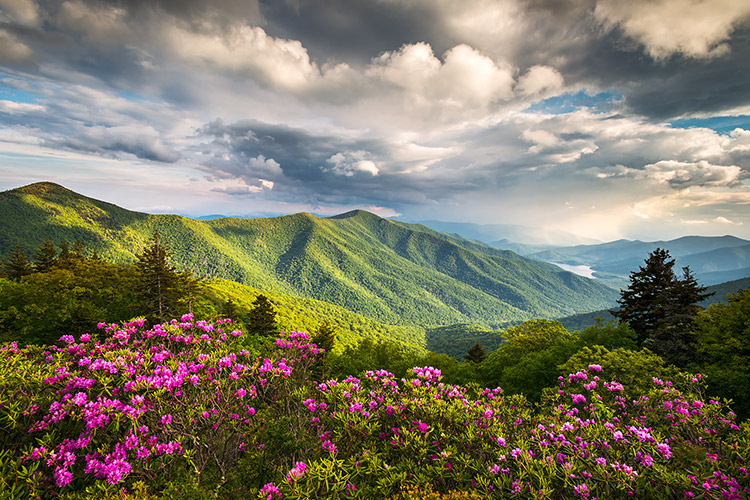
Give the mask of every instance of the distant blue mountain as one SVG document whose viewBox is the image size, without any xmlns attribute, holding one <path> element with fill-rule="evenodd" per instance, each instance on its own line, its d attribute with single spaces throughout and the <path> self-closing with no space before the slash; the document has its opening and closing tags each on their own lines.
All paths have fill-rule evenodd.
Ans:
<svg viewBox="0 0 750 500">
<path fill-rule="evenodd" d="M 565 247 L 555 247 L 526 255 L 540 260 L 568 265 L 589 266 L 594 272 L 594 276 L 614 288 L 620 288 L 631 272 L 638 270 L 650 253 L 657 248 L 667 249 L 676 262 L 676 273 L 683 267 L 688 265 L 702 284 L 709 285 L 742 278 L 750 276 L 750 241 L 732 236 L 711 237 L 699 236 L 686 236 L 675 240 L 647 242 L 636 240 L 621 240 L 595 245 L 580 245 Z"/>
</svg>

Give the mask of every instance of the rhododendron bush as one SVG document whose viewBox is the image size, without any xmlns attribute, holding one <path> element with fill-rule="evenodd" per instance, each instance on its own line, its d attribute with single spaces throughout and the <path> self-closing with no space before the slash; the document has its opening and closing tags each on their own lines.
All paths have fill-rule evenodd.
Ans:
<svg viewBox="0 0 750 500">
<path fill-rule="evenodd" d="M 359 379 L 314 380 L 321 352 L 304 333 L 281 334 L 273 351 L 261 357 L 241 349 L 242 333 L 233 329 L 229 319 L 206 323 L 188 316 L 149 328 L 142 319 L 123 324 L 101 324 L 98 332 L 76 338 L 64 336 L 59 346 L 21 348 L 11 343 L 0 348 L 0 498 L 374 498 L 419 497 L 419 491 L 454 495 L 458 491 L 487 498 L 745 498 L 750 492 L 747 469 L 750 431 L 745 423 L 740 427 L 725 404 L 706 398 L 700 376 L 651 381 L 649 390 L 635 398 L 597 364 L 582 366 L 546 392 L 540 405 L 532 406 L 521 396 L 505 397 L 500 388 L 476 392 L 441 382 L 440 370 L 415 366 L 403 380 L 384 370 L 371 370 Z"/>
</svg>

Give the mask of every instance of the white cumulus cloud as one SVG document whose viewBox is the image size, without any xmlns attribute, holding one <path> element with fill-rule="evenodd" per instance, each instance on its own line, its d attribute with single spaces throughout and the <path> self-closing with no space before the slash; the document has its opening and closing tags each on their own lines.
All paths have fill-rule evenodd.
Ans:
<svg viewBox="0 0 750 500">
<path fill-rule="evenodd" d="M 338 175 L 350 177 L 354 175 L 358 172 L 363 172 L 371 174 L 373 176 L 377 176 L 380 172 L 378 167 L 375 162 L 367 158 L 367 153 L 364 151 L 351 151 L 349 152 L 337 153 L 331 156 L 327 161 L 331 168 L 324 168 L 324 170 L 328 170 Z"/>
<path fill-rule="evenodd" d="M 689 57 L 702 58 L 710 58 L 725 54 L 730 49 L 726 42 L 734 27 L 750 20 L 750 3 L 742 0 L 717 0 L 707 1 L 685 0 L 600 0 L 595 9 L 595 16 L 610 28 L 619 27 L 627 35 L 644 45 L 649 54 L 656 59 L 662 59 L 678 53 Z"/>
</svg>

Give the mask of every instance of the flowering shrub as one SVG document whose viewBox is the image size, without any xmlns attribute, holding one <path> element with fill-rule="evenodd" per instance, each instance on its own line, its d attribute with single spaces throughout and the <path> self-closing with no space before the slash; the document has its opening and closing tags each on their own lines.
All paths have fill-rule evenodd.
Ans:
<svg viewBox="0 0 750 500">
<path fill-rule="evenodd" d="M 606 366 L 580 366 L 546 394 L 537 408 L 520 396 L 505 397 L 500 389 L 487 389 L 473 397 L 465 388 L 442 383 L 440 369 L 415 366 L 403 380 L 384 370 L 368 372 L 360 379 L 313 381 L 310 377 L 320 351 L 304 333 L 292 332 L 277 340 L 274 353 L 258 357 L 236 347 L 241 336 L 226 319 L 208 324 L 188 316 L 149 328 L 141 320 L 101 326 L 98 335 L 62 338 L 60 346 L 43 349 L 8 344 L 0 348 L 0 495 L 4 498 L 54 497 L 153 498 L 416 498 L 425 493 L 432 498 L 742 498 L 750 494 L 747 468 L 750 428 L 738 426 L 725 404 L 703 397 L 704 383 L 698 375 L 668 381 L 654 378 L 644 392 L 633 398 L 621 381 L 608 379 Z"/>
</svg>

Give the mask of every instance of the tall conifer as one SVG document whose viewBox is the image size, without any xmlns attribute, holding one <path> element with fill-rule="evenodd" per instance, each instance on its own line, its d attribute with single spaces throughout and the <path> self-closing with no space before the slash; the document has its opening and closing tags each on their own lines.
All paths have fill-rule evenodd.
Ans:
<svg viewBox="0 0 750 500">
<path fill-rule="evenodd" d="M 54 243 L 49 238 L 45 237 L 44 242 L 34 255 L 34 259 L 33 266 L 35 271 L 43 273 L 49 272 L 57 263 L 57 251 Z"/>
<path fill-rule="evenodd" d="M 10 280 L 19 281 L 24 276 L 32 273 L 33 269 L 32 266 L 27 259 L 25 254 L 21 249 L 20 245 L 19 244 L 10 254 L 3 266 L 5 273 Z"/>
<path fill-rule="evenodd" d="M 253 306 L 248 315 L 248 328 L 249 332 L 259 336 L 272 336 L 278 333 L 278 328 L 276 320 L 276 311 L 268 298 L 264 294 L 259 294 L 253 304 Z"/>
<path fill-rule="evenodd" d="M 692 338 L 692 327 L 695 316 L 702 309 L 696 304 L 712 294 L 706 293 L 706 287 L 700 286 L 688 268 L 684 267 L 682 280 L 672 271 L 675 263 L 666 249 L 658 248 L 652 252 L 638 271 L 631 273 L 629 287 L 622 291 L 618 301 L 619 309 L 609 311 L 619 320 L 628 324 L 635 332 L 638 346 L 648 347 L 667 361 L 681 367 L 685 366 L 693 357 L 694 349 Z"/>
<path fill-rule="evenodd" d="M 178 289 L 180 278 L 178 273 L 168 260 L 169 254 L 166 248 L 162 243 L 158 229 L 153 235 L 148 245 L 138 257 L 136 268 L 138 272 L 138 279 L 139 293 L 147 310 L 150 319 L 157 321 L 166 321 L 170 315 L 174 315 L 179 294 Z"/>
</svg>

